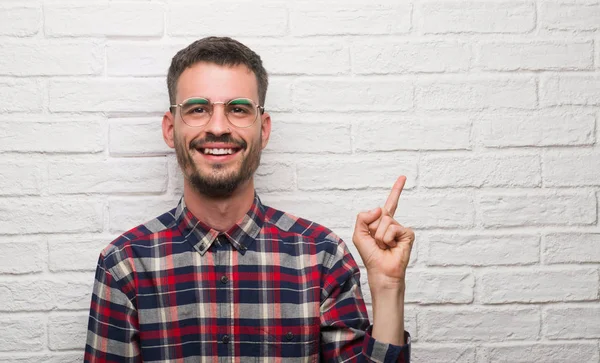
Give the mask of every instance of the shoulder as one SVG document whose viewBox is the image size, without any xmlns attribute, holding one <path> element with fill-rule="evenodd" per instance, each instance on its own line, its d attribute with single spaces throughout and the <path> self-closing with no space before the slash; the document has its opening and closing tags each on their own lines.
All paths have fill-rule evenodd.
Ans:
<svg viewBox="0 0 600 363">
<path fill-rule="evenodd" d="M 271 234 L 277 234 L 284 242 L 287 240 L 296 240 L 300 239 L 307 242 L 318 244 L 319 250 L 323 250 L 330 254 L 336 254 L 339 248 L 347 249 L 342 239 L 330 229 L 320 224 L 268 206 L 264 206 L 265 210 L 265 223 L 263 227 L 266 233 Z"/>
<path fill-rule="evenodd" d="M 276 228 L 280 233 L 297 235 L 316 240 L 328 240 L 337 241 L 341 240 L 337 235 L 328 228 L 320 224 L 268 206 L 264 206 L 265 210 L 265 225 L 271 228 Z"/>
<path fill-rule="evenodd" d="M 164 239 L 165 234 L 173 235 L 173 230 L 177 229 L 176 220 L 176 207 L 163 214 L 131 229 L 122 234 L 111 242 L 102 250 L 100 258 L 104 261 L 105 268 L 111 269 L 123 262 L 137 258 L 143 257 L 143 251 L 151 247 L 160 239 Z"/>
</svg>

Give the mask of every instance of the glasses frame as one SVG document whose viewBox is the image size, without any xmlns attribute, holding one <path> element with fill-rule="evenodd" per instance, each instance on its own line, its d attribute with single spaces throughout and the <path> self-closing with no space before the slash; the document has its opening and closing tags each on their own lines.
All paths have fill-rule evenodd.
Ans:
<svg viewBox="0 0 600 363">
<path fill-rule="evenodd" d="M 232 99 L 226 102 L 219 101 L 213 102 L 206 98 L 198 96 L 193 96 L 195 97 L 190 97 L 178 104 L 174 104 L 170 105 L 171 109 L 174 107 L 177 114 L 177 109 L 179 109 L 179 114 L 182 121 L 183 122 L 190 127 L 203 127 L 207 125 L 212 119 L 214 112 L 214 105 L 221 104 L 225 106 L 236 100 L 246 100 L 251 102 L 259 111 L 251 124 L 247 126 L 239 126 L 233 123 L 229 118 L 226 113 L 224 107 L 224 113 L 227 120 L 232 126 L 239 128 L 248 128 L 254 125 L 254 124 L 259 117 L 259 113 L 261 116 L 265 111 L 264 107 L 255 102 L 251 99 L 242 97 Z M 207 122 L 201 125 L 191 125 L 186 122 L 182 114 L 181 109 L 185 103 L 192 99 L 203 99 L 209 102 L 209 104 L 213 107 L 213 111 L 210 115 L 210 117 Z"/>
</svg>

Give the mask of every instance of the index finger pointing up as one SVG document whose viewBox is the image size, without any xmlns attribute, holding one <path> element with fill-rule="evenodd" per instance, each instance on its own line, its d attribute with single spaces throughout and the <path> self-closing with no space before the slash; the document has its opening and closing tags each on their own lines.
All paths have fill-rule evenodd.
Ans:
<svg viewBox="0 0 600 363">
<path fill-rule="evenodd" d="M 389 212 L 390 216 L 394 216 L 398 203 L 399 199 L 407 179 L 405 176 L 400 176 L 396 181 L 392 188 L 391 192 L 386 201 L 384 208 Z"/>
</svg>

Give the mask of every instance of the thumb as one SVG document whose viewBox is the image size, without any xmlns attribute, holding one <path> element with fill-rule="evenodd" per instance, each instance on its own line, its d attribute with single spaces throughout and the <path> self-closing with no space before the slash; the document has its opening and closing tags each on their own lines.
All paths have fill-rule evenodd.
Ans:
<svg viewBox="0 0 600 363">
<path fill-rule="evenodd" d="M 382 209 L 378 207 L 366 212 L 359 213 L 357 217 L 355 230 L 362 233 L 369 234 L 369 230 L 368 226 L 372 223 L 379 219 L 382 214 Z"/>
</svg>

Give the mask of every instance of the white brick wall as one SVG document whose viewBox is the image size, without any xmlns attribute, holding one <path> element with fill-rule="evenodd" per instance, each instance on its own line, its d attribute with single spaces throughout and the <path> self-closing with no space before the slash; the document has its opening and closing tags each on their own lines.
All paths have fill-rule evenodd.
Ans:
<svg viewBox="0 0 600 363">
<path fill-rule="evenodd" d="M 193 40 L 208 35 L 234 35 L 260 53 L 271 76 L 266 107 L 273 115 L 273 133 L 256 178 L 258 191 L 266 203 L 329 226 L 349 242 L 356 213 L 383 203 L 396 176 L 404 173 L 409 179 L 396 218 L 416 229 L 417 239 L 408 273 L 406 324 L 414 338 L 414 362 L 600 362 L 600 220 L 600 3 L 596 0 L 497 0 L 493 1 L 439 0 L 265 1 L 115 0 L 8 0 L 0 2 L 0 271 L 0 363 L 81 362 L 93 274 L 100 249 L 120 233 L 173 207 L 182 191 L 174 153 L 163 143 L 159 121 L 168 104 L 164 77 L 173 53 Z M 366 279 L 363 275 L 365 297 L 371 303 Z"/>
</svg>

